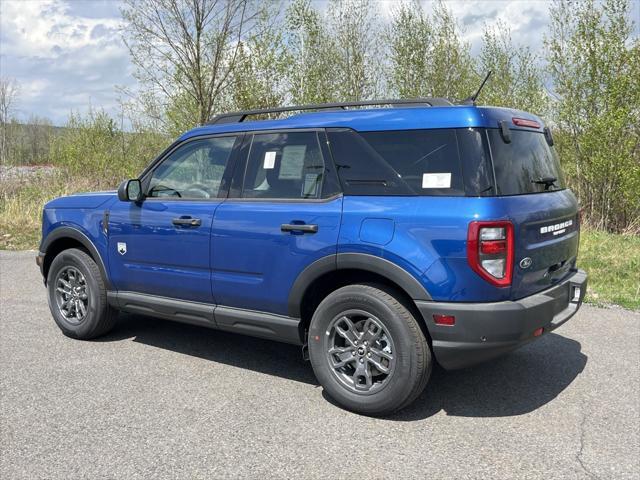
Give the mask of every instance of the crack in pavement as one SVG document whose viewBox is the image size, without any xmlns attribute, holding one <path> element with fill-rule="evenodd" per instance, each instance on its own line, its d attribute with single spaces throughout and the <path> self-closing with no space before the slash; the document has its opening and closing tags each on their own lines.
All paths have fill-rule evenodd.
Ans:
<svg viewBox="0 0 640 480">
<path fill-rule="evenodd" d="M 575 457 L 576 460 L 582 469 L 587 475 L 591 479 L 599 480 L 599 477 L 588 468 L 582 458 L 583 453 L 585 444 L 585 426 L 587 418 L 584 402 L 583 402 L 581 411 L 582 413 L 582 418 L 579 426 L 580 432 L 580 436 L 579 449 Z"/>
</svg>

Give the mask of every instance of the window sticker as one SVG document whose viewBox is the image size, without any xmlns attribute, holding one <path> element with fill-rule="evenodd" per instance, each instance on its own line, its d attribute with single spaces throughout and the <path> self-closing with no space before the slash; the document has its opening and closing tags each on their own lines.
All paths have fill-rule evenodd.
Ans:
<svg viewBox="0 0 640 480">
<path fill-rule="evenodd" d="M 267 151 L 265 153 L 263 167 L 265 169 L 271 169 L 275 168 L 275 163 L 277 152 L 275 151 Z"/>
<path fill-rule="evenodd" d="M 318 188 L 320 175 L 315 173 L 310 173 L 305 175 L 304 179 L 302 195 L 304 197 L 313 197 L 317 196 L 317 192 Z"/>
<path fill-rule="evenodd" d="M 304 165 L 304 161 L 306 150 L 306 145 L 288 145 L 283 148 L 279 174 L 279 179 L 292 180 L 298 180 L 302 179 L 302 173 Z"/>
<path fill-rule="evenodd" d="M 422 181 L 422 188 L 425 189 L 451 188 L 451 172 L 447 173 L 424 173 Z"/>
</svg>

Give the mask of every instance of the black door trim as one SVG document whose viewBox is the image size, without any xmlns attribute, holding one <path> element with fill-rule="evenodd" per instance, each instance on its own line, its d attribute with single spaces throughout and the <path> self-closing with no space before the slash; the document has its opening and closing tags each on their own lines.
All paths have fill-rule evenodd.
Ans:
<svg viewBox="0 0 640 480">
<path fill-rule="evenodd" d="M 126 312 L 135 313 L 185 323 L 278 341 L 302 346 L 299 330 L 300 319 L 271 313 L 205 303 L 193 302 L 172 298 L 133 292 L 116 292 L 112 291 L 107 294 L 110 305 Z"/>
</svg>

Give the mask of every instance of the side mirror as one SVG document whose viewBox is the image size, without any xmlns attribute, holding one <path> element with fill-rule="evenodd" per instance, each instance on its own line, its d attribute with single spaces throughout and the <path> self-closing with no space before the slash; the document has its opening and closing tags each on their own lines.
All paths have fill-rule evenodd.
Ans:
<svg viewBox="0 0 640 480">
<path fill-rule="evenodd" d="M 120 201 L 129 201 L 138 202 L 143 199 L 142 188 L 141 183 L 139 179 L 129 179 L 131 180 L 126 180 L 121 183 L 118 189 L 118 197 Z"/>
</svg>

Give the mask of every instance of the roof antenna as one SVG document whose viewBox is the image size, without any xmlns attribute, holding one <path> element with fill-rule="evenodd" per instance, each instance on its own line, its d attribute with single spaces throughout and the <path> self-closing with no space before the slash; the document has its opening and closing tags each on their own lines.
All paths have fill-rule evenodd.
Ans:
<svg viewBox="0 0 640 480">
<path fill-rule="evenodd" d="M 465 105 L 476 105 L 476 99 L 477 99 L 485 84 L 489 78 L 491 76 L 492 72 L 490 69 L 475 94 L 463 100 L 461 103 Z"/>
</svg>

